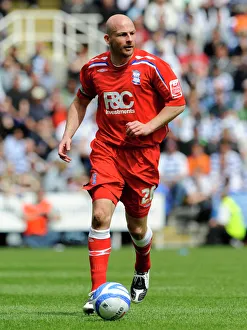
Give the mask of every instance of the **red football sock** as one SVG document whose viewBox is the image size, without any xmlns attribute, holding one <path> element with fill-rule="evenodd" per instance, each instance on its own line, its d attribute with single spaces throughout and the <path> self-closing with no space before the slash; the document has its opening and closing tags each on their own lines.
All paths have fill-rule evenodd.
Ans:
<svg viewBox="0 0 247 330">
<path fill-rule="evenodd" d="M 109 256 L 111 251 L 111 240 L 110 238 L 100 239 L 89 237 L 88 242 L 89 255 L 90 267 L 91 275 L 92 287 L 92 291 L 96 289 L 102 284 L 106 282 L 106 275 L 108 263 Z"/>
<path fill-rule="evenodd" d="M 135 250 L 136 254 L 136 258 L 135 269 L 137 272 L 147 272 L 151 267 L 151 261 L 150 254 L 152 242 L 152 239 L 146 246 L 142 247 L 137 246 L 133 241 L 133 243 Z"/>
</svg>

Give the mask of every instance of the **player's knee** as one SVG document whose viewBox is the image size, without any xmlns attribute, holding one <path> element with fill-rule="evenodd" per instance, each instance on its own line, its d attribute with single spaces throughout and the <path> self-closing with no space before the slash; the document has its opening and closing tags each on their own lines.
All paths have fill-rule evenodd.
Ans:
<svg viewBox="0 0 247 330">
<path fill-rule="evenodd" d="M 130 235 L 135 239 L 139 240 L 143 238 L 145 234 L 146 230 L 146 229 L 141 226 L 137 226 L 129 225 L 128 228 Z"/>
<path fill-rule="evenodd" d="M 100 210 L 95 210 L 93 214 L 92 225 L 94 229 L 100 229 L 109 228 L 110 224 L 110 216 L 107 212 L 102 209 L 98 209 Z"/>
</svg>

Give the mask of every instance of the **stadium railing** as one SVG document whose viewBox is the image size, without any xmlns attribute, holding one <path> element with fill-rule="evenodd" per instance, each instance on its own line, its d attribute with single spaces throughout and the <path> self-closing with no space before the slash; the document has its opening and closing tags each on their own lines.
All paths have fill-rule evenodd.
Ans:
<svg viewBox="0 0 247 330">
<path fill-rule="evenodd" d="M 71 15 L 60 10 L 29 10 L 15 10 L 0 20 L 0 56 L 3 57 L 7 50 L 13 46 L 19 46 L 23 48 L 24 55 L 28 57 L 32 56 L 35 51 L 35 46 L 37 42 L 48 42 L 52 44 L 51 50 L 53 59 L 58 60 L 65 59 L 69 61 L 72 60 L 82 44 L 88 45 L 88 54 L 90 58 L 99 53 L 106 51 L 106 45 L 104 41 L 103 34 L 98 28 L 99 24 L 102 20 L 101 14 L 75 14 Z M 43 25 L 38 23 L 42 21 Z"/>
</svg>

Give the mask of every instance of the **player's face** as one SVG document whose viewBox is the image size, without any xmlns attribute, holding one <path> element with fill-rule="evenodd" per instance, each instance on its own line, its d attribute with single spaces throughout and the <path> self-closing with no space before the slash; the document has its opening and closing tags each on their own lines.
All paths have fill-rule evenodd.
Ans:
<svg viewBox="0 0 247 330">
<path fill-rule="evenodd" d="M 136 35 L 135 36 L 136 31 L 134 26 L 132 22 L 125 22 L 127 23 L 117 25 L 110 35 L 105 35 L 105 39 L 108 44 L 109 45 L 112 56 L 119 59 L 127 59 L 131 57 L 134 51 Z"/>
</svg>

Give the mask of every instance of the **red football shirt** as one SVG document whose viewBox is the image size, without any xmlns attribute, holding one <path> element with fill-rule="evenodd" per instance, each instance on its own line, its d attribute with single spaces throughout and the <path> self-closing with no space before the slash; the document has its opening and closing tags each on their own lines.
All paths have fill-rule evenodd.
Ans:
<svg viewBox="0 0 247 330">
<path fill-rule="evenodd" d="M 110 52 L 106 52 L 95 57 L 82 67 L 80 74 L 81 87 L 78 91 L 77 96 L 81 98 L 86 97 L 91 99 L 98 95 L 98 106 L 96 118 L 97 124 L 99 129 L 96 134 L 96 138 L 104 142 L 123 147 L 142 147 L 151 146 L 161 142 L 168 133 L 168 126 L 166 125 L 148 136 L 130 137 L 126 136 L 126 123 L 137 120 L 143 123 L 146 123 L 156 116 L 164 106 L 183 106 L 185 102 L 179 82 L 176 76 L 168 64 L 159 58 L 145 51 L 136 49 L 131 59 L 125 65 L 118 67 L 114 66 L 110 59 Z"/>
</svg>

